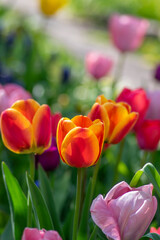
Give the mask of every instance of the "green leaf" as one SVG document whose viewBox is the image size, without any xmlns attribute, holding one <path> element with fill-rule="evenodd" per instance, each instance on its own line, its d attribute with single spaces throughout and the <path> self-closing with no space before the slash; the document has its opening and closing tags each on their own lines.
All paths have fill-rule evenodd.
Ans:
<svg viewBox="0 0 160 240">
<path fill-rule="evenodd" d="M 148 164 L 145 164 L 143 168 L 136 172 L 136 173 L 132 179 L 130 185 L 131 187 L 135 187 L 137 184 L 139 180 L 143 173 L 147 176 L 149 180 L 153 185 L 159 197 L 160 197 L 160 175 L 156 169 L 151 163 L 146 163 Z"/>
<path fill-rule="evenodd" d="M 37 228 L 41 228 L 40 229 L 44 228 L 47 230 L 51 230 L 53 229 L 53 225 L 52 221 L 48 208 L 42 195 L 39 189 L 35 184 L 31 178 L 27 173 L 26 179 L 27 177 L 27 183 L 31 200 L 33 209 L 34 211 L 36 221 L 37 225 Z"/>
<path fill-rule="evenodd" d="M 54 199 L 50 182 L 46 174 L 40 165 L 39 164 L 38 172 L 39 174 L 40 188 L 46 203 L 50 213 L 55 230 L 57 230 L 63 239 L 65 239 L 64 238 L 60 222 L 59 218 L 57 214 L 55 203 Z"/>
<path fill-rule="evenodd" d="M 2 234 L 0 239 L 3 240 L 9 239 L 10 240 L 15 240 L 13 238 L 12 229 L 11 220 L 10 218 Z"/>
<path fill-rule="evenodd" d="M 159 235 L 155 233 L 149 233 L 147 234 L 141 238 L 142 240 L 150 238 L 148 239 L 159 240 L 160 240 L 160 235 Z"/>
<path fill-rule="evenodd" d="M 87 235 L 88 229 L 88 224 L 89 214 L 90 202 L 90 198 L 92 183 L 92 179 L 90 179 L 87 190 L 87 192 L 84 203 L 82 211 L 81 219 L 80 224 L 79 232 L 78 236 L 78 240 L 82 240 L 80 239 L 86 240 L 88 239 Z"/>
<path fill-rule="evenodd" d="M 27 201 L 25 196 L 16 178 L 14 177 L 5 163 L 2 163 L 2 167 L 3 177 L 8 198 L 10 207 L 11 217 L 12 230 L 14 239 L 17 240 L 21 239 L 23 231 L 26 226 L 27 220 Z"/>
</svg>

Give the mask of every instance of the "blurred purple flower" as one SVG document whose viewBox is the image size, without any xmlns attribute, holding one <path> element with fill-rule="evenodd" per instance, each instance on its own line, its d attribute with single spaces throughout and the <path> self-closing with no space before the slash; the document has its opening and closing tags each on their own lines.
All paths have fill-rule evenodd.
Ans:
<svg viewBox="0 0 160 240">
<path fill-rule="evenodd" d="M 109 23 L 109 28 L 111 36 L 113 43 L 115 46 L 117 48 L 122 52 L 132 51 L 137 49 L 142 43 L 148 27 L 149 25 L 148 21 L 146 20 L 137 18 L 132 16 L 126 15 L 120 15 L 116 14 L 116 15 L 111 16 Z"/>
<path fill-rule="evenodd" d="M 87 72 L 91 75 L 94 79 L 99 80 L 103 77 L 105 77 L 110 71 L 113 65 L 113 63 L 111 59 L 98 52 L 91 52 L 86 55 L 85 63 Z"/>
<path fill-rule="evenodd" d="M 154 78 L 158 81 L 160 81 L 160 64 L 158 64 L 155 70 L 154 74 Z"/>
<path fill-rule="evenodd" d="M 36 167 L 38 167 L 38 164 L 42 164 L 41 165 L 45 171 L 51 171 L 55 169 L 60 163 L 60 159 L 58 151 L 56 142 L 55 138 L 52 138 L 52 140 L 51 147 L 44 152 L 43 154 L 39 155 L 35 155 Z"/>
<path fill-rule="evenodd" d="M 70 68 L 66 66 L 67 67 L 63 67 L 62 69 L 61 78 L 62 84 L 68 83 L 70 79 L 71 75 L 71 69 Z"/>
<path fill-rule="evenodd" d="M 150 103 L 148 108 L 147 113 L 145 118 L 147 119 L 154 120 L 160 120 L 160 90 L 157 90 L 153 91 L 147 91 L 147 98 L 149 99 Z"/>
</svg>

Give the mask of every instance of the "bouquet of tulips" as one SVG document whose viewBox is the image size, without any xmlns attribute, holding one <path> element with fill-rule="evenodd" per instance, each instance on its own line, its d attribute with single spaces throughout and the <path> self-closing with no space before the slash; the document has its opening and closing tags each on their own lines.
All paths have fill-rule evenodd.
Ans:
<svg viewBox="0 0 160 240">
<path fill-rule="evenodd" d="M 128 89 L 128 95 L 132 92 L 132 98 L 130 98 L 130 106 L 127 102 L 127 99 L 123 99 L 123 91 L 119 96 L 116 102 L 112 100 L 108 100 L 102 95 L 98 96 L 95 102 L 87 116 L 78 115 L 71 119 L 64 117 L 60 119 L 60 115 L 52 115 L 48 105 L 40 105 L 33 99 L 22 100 L 16 101 L 13 105 L 2 112 L 1 117 L 1 134 L 4 145 L 11 151 L 18 154 L 31 154 L 30 165 L 30 169 L 27 173 L 23 173 L 27 183 L 28 193 L 29 194 L 25 195 L 20 185 L 5 163 L 2 163 L 2 168 L 4 181 L 10 206 L 12 235 L 11 239 L 20 240 L 38 240 L 42 239 L 49 240 L 63 240 L 71 239 L 69 232 L 72 231 L 72 240 L 91 239 L 134 240 L 138 240 L 144 235 L 152 220 L 157 210 L 157 198 L 151 195 L 154 187 L 160 198 L 160 175 L 154 166 L 150 163 L 146 163 L 141 169 L 136 172 L 131 181 L 130 185 L 124 181 L 117 183 L 118 166 L 121 159 L 117 160 L 113 174 L 115 184 L 105 197 L 100 194 L 94 199 L 97 177 L 101 162 L 101 157 L 104 151 L 108 151 L 112 144 L 118 144 L 120 141 L 121 147 L 125 137 L 131 130 L 138 131 L 138 139 L 141 138 L 140 143 L 142 142 L 142 136 L 145 131 L 142 112 L 131 110 L 132 101 L 143 94 L 143 90 L 138 90 L 132 91 Z M 55 136 L 59 154 L 64 164 L 68 165 L 69 168 L 77 169 L 77 187 L 74 210 L 71 213 L 71 220 L 67 223 L 68 229 L 68 234 L 64 233 L 57 211 L 56 204 L 50 181 L 44 170 L 47 160 L 56 156 L 53 152 L 53 144 L 55 147 Z M 149 178 L 150 184 L 135 188 L 143 173 Z M 158 230 L 152 228 L 152 233 L 145 235 L 146 238 L 159 239 Z M 35 167 L 38 161 L 41 165 L 38 168 L 39 187 L 35 182 Z M 87 180 L 87 168 L 91 168 L 92 176 Z M 144 111 L 146 111 L 148 104 L 147 99 L 143 98 L 145 107 Z M 98 227 L 102 230 L 103 234 L 99 234 Z M 68 220 L 63 221 L 65 225 Z M 92 225 L 90 222 L 92 217 Z M 50 159 L 49 164 L 52 164 Z"/>
</svg>

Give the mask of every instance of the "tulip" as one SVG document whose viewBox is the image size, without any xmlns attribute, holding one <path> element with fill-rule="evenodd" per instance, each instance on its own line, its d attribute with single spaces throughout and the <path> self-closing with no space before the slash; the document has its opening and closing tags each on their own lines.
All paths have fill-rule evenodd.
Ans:
<svg viewBox="0 0 160 240">
<path fill-rule="evenodd" d="M 61 113 L 60 113 L 56 112 L 58 113 L 52 114 L 51 118 L 52 116 L 52 136 L 55 137 L 56 137 L 57 128 L 58 124 L 59 121 L 62 117 Z"/>
<path fill-rule="evenodd" d="M 50 16 L 54 14 L 65 5 L 68 1 L 69 0 L 40 0 L 40 7 L 43 14 L 47 16 Z"/>
<path fill-rule="evenodd" d="M 63 239 L 59 236 L 58 232 L 50 230 L 51 231 L 46 231 L 45 229 L 39 230 L 35 228 L 25 228 L 24 232 L 23 233 L 22 240 L 61 240 Z"/>
<path fill-rule="evenodd" d="M 151 227 L 150 229 L 150 233 L 156 233 L 160 235 L 160 226 L 157 230 L 155 227 Z"/>
<path fill-rule="evenodd" d="M 59 152 L 63 162 L 69 165 L 70 166 L 79 168 L 88 167 L 94 165 L 98 160 L 100 156 L 102 150 L 104 134 L 104 124 L 99 120 L 92 122 L 88 117 L 84 116 L 75 116 L 75 117 L 70 120 L 71 119 L 66 118 L 62 118 L 59 122 L 57 130 L 57 144 Z"/>
<path fill-rule="evenodd" d="M 44 105 L 40 106 L 37 102 L 32 99 L 26 100 L 20 100 L 14 103 L 11 108 L 9 108 L 2 112 L 1 117 L 1 128 L 2 138 L 5 146 L 10 150 L 16 153 L 36 153 L 40 154 L 44 152 L 50 146 L 51 140 L 51 116 L 50 109 L 48 105 Z"/>
<path fill-rule="evenodd" d="M 22 87 L 16 84 L 7 84 L 3 86 L 1 84 L 0 87 L 0 113 L 6 109 L 12 106 L 15 101 L 20 100 L 26 100 L 30 98 L 31 98 L 31 96 L 29 92 L 28 92 Z"/>
<path fill-rule="evenodd" d="M 125 136 L 133 127 L 135 124 L 138 118 L 138 114 L 135 112 L 130 113 L 130 107 L 128 104 L 124 103 L 117 103 L 111 100 L 107 100 L 104 96 L 105 95 L 101 95 L 97 97 L 96 102 L 92 107 L 92 108 L 88 116 L 92 121 L 96 119 L 101 119 L 104 123 L 105 129 L 105 133 L 104 137 L 105 141 L 109 144 L 116 144 L 120 142 Z"/>
<path fill-rule="evenodd" d="M 140 126 L 143 121 L 148 109 L 150 101 L 149 100 L 147 96 L 145 91 L 143 89 L 139 88 L 140 89 L 131 90 L 127 88 L 124 88 L 123 90 L 117 98 L 116 102 L 124 102 L 128 103 L 131 107 L 131 111 L 134 111 L 139 113 L 139 117 L 137 122 L 134 128 L 135 130 Z"/>
<path fill-rule="evenodd" d="M 147 91 L 147 96 L 150 102 L 149 107 L 146 114 L 146 117 L 144 118 L 149 119 L 155 120 L 158 119 L 160 120 L 160 90 L 156 90 L 154 91 Z"/>
<path fill-rule="evenodd" d="M 35 156 L 36 163 L 36 167 L 37 167 L 39 163 L 40 164 L 46 172 L 47 171 L 52 171 L 60 164 L 60 160 L 59 153 L 57 147 L 55 138 L 52 138 L 52 142 L 51 147 L 44 151 L 41 155 L 37 154 Z"/>
<path fill-rule="evenodd" d="M 160 65 L 159 63 L 156 67 L 154 74 L 154 77 L 159 83 L 160 79 Z"/>
<path fill-rule="evenodd" d="M 137 139 L 139 147 L 144 150 L 146 150 L 153 151 L 157 149 L 159 141 L 160 141 L 160 120 L 144 120 L 142 124 L 141 123 L 141 127 L 137 129 L 136 134 Z"/>
<path fill-rule="evenodd" d="M 111 59 L 106 57 L 102 54 L 97 52 L 91 52 L 89 53 L 88 53 L 85 60 L 86 68 L 87 72 L 95 79 L 97 80 L 101 79 L 101 78 L 106 76 L 110 71 L 112 67 L 113 63 Z"/>
<path fill-rule="evenodd" d="M 102 195 L 98 195 L 96 199 L 93 200 L 92 204 L 90 209 L 92 218 L 96 225 L 101 228 L 101 229 L 108 239 L 117 240 L 139 240 L 143 235 L 147 229 L 153 218 L 156 212 L 157 208 L 157 202 L 156 197 L 152 196 L 153 184 L 146 185 L 136 188 L 132 188 L 125 182 L 120 182 L 112 188 L 104 198 Z"/>
<path fill-rule="evenodd" d="M 109 23 L 109 29 L 113 43 L 120 51 L 124 53 L 125 52 L 132 51 L 138 48 L 139 48 L 142 43 L 148 27 L 149 25 L 148 21 L 146 20 L 137 18 L 132 16 L 126 15 L 113 15 L 110 20 Z"/>
</svg>

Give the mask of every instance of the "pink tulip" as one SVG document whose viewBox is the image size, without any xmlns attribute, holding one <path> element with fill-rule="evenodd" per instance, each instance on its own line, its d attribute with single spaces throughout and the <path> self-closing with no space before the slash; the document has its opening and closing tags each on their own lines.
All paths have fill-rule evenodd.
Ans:
<svg viewBox="0 0 160 240">
<path fill-rule="evenodd" d="M 104 199 L 102 195 L 98 196 L 93 202 L 90 209 L 92 218 L 95 224 L 99 226 L 108 239 L 117 240 L 137 240 L 141 238 L 147 229 L 155 214 L 157 209 L 157 202 L 156 198 L 152 196 L 153 184 L 146 185 L 136 188 L 132 188 L 125 182 L 120 182 L 111 189 L 108 193 Z"/>
<path fill-rule="evenodd" d="M 56 231 L 46 231 L 45 229 L 39 230 L 35 228 L 25 228 L 24 232 L 23 233 L 22 240 L 62 240 L 62 239 Z"/>
<path fill-rule="evenodd" d="M 112 40 L 115 46 L 116 47 L 122 52 L 132 51 L 138 48 L 142 43 L 148 27 L 149 25 L 148 21 L 146 20 L 137 18 L 132 16 L 126 15 L 113 15 L 110 20 L 109 24 L 109 28 Z"/>
<path fill-rule="evenodd" d="M 86 66 L 86 68 L 90 75 L 97 80 L 101 79 L 101 78 L 106 76 L 110 71 L 113 65 L 113 63 L 111 59 L 106 57 L 102 54 L 97 52 L 91 52 L 89 53 L 88 53 L 85 60 Z"/>
<path fill-rule="evenodd" d="M 31 96 L 24 88 L 19 85 L 15 84 L 8 84 L 4 85 L 0 85 L 0 113 L 6 109 L 11 107 L 15 101 L 20 100 L 26 100 L 30 98 L 31 98 Z"/>
<path fill-rule="evenodd" d="M 160 121 L 160 90 L 157 90 L 153 91 L 149 91 L 147 92 L 147 96 L 150 101 L 150 104 L 148 110 L 147 109 L 146 119 L 150 119 L 154 120 L 159 119 Z"/>
</svg>

